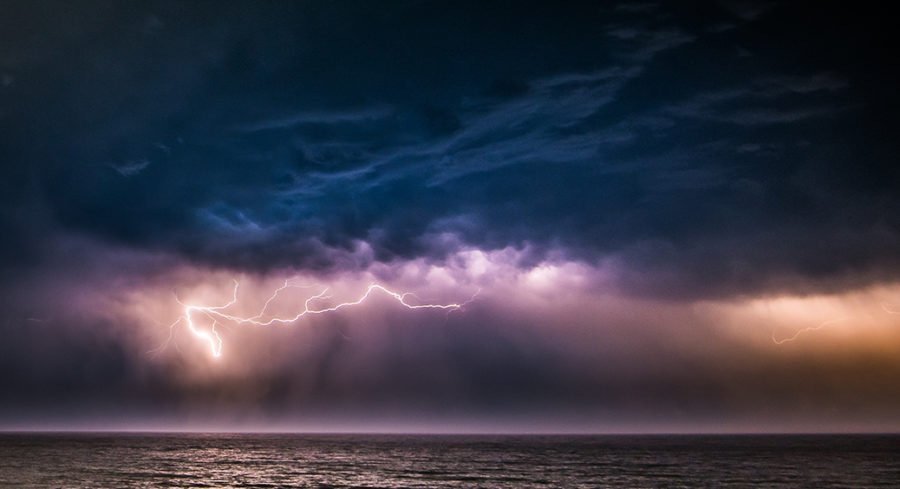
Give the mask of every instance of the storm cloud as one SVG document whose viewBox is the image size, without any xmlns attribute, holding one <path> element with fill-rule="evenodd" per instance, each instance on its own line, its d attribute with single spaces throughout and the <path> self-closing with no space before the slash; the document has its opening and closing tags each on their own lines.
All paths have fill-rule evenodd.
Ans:
<svg viewBox="0 0 900 489">
<path fill-rule="evenodd" d="M 0 360 L 8 420 L 28 406 L 54 414 L 53 399 L 89 410 L 127 396 L 137 412 L 250 405 L 275 418 L 299 406 L 315 411 L 408 407 L 411 412 L 488 413 L 549 409 L 569 413 L 633 411 L 650 403 L 691 416 L 757 413 L 758 406 L 729 387 L 738 379 L 776 411 L 791 412 L 841 390 L 835 411 L 854 413 L 853 396 L 867 399 L 869 412 L 888 412 L 900 399 L 886 379 L 899 369 L 891 350 L 872 353 L 869 339 L 843 353 L 828 345 L 787 359 L 742 336 L 732 337 L 716 329 L 732 320 L 758 324 L 740 309 L 758 298 L 826 297 L 833 306 L 855 296 L 871 312 L 890 299 L 900 271 L 896 70 L 890 70 L 888 15 L 876 7 L 726 2 L 655 3 L 351 2 L 6 2 L 0 27 L 0 304 L 6 312 Z M 292 275 L 348 289 L 381 280 L 455 300 L 482 289 L 481 299 L 451 316 L 406 315 L 381 302 L 363 342 L 352 314 L 248 346 L 248 359 L 261 360 L 274 348 L 280 361 L 173 381 L 182 371 L 206 372 L 170 349 L 158 360 L 142 354 L 167 334 L 137 314 L 211 281 L 227 296 L 230 275 L 255 282 L 261 295 Z M 832 373 L 809 390 L 783 395 L 818 369 Z M 586 339 L 618 336 L 621 345 L 584 347 Z M 884 311 L 861 320 L 877 329 L 894 319 Z M 871 380 L 845 391 L 842 374 Z M 306 345 L 303 354 L 272 346 L 279 338 L 283 345 Z M 547 299 L 555 293 L 574 301 L 566 307 Z"/>
</svg>

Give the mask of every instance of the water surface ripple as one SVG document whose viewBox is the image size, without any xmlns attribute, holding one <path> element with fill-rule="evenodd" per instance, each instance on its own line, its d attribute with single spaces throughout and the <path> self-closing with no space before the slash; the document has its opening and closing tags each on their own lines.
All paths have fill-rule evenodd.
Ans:
<svg viewBox="0 0 900 489">
<path fill-rule="evenodd" d="M 0 434 L 0 487 L 129 488 L 193 487 L 238 488 L 289 487 L 484 488 L 605 488 L 732 488 L 755 487 L 780 488 L 857 488 L 900 487 L 900 436 L 837 435 L 803 436 L 481 436 L 205 434 L 20 434 Z"/>
</svg>

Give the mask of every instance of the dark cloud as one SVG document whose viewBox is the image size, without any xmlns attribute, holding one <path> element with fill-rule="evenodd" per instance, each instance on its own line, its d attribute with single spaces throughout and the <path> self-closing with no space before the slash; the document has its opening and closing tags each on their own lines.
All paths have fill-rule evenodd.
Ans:
<svg viewBox="0 0 900 489">
<path fill-rule="evenodd" d="M 652 255 L 652 250 L 705 250 L 714 269 L 729 270 L 751 259 L 755 276 L 742 279 L 749 286 L 807 272 L 810 248 L 802 243 L 769 253 L 745 252 L 740 244 L 785 231 L 820 242 L 818 262 L 837 254 L 857 256 L 852 265 L 833 267 L 864 275 L 891 276 L 896 227 L 892 141 L 866 129 L 880 121 L 872 96 L 891 91 L 876 70 L 854 65 L 841 51 L 827 58 L 797 59 L 801 49 L 829 50 L 838 39 L 807 37 L 843 19 L 819 15 L 809 27 L 798 26 L 796 8 L 765 4 L 696 5 L 696 11 L 671 10 L 649 3 L 619 5 L 612 9 L 567 5 L 501 10 L 401 3 L 378 9 L 314 3 L 263 7 L 229 4 L 211 15 L 207 5 L 154 4 L 127 6 L 99 1 L 72 12 L 57 4 L 15 4 L 3 48 L 4 100 L 6 209 L 5 226 L 13 226 L 36 207 L 48 210 L 60 233 L 83 233 L 141 249 L 170 251 L 209 264 L 243 268 L 334 267 L 333 254 L 366 239 L 381 260 L 430 254 L 428 234 L 457 231 L 468 245 L 490 248 L 519 244 L 570 249 L 573 259 L 641 256 L 635 266 L 652 278 L 652 263 L 666 263 L 663 275 L 676 274 L 700 294 L 709 280 L 690 285 L 694 262 L 677 252 Z M 707 28 L 732 16 L 746 23 L 724 33 Z M 869 37 L 853 38 L 854 52 L 879 50 Z M 800 38 L 795 49 L 760 38 L 763 28 L 768 38 Z M 469 215 L 467 228 L 440 229 L 446 222 Z M 835 233 L 854 237 L 854 245 L 827 238 Z M 736 48 L 753 50 L 757 57 L 739 60 Z M 851 25 L 865 29 L 865 16 Z"/>
</svg>

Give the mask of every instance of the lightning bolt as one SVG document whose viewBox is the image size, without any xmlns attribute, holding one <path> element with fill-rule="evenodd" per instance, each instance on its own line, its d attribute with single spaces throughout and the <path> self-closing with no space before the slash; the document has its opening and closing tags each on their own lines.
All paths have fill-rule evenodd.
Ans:
<svg viewBox="0 0 900 489">
<path fill-rule="evenodd" d="M 330 298 L 327 294 L 329 288 L 323 288 L 320 292 L 309 297 L 303 302 L 303 308 L 293 316 L 285 317 L 274 316 L 264 319 L 269 306 L 281 292 L 289 288 L 311 288 L 315 286 L 297 284 L 292 279 L 288 279 L 267 299 L 258 313 L 252 316 L 245 317 L 228 313 L 227 309 L 236 304 L 240 285 L 237 280 L 233 280 L 234 285 L 231 300 L 222 305 L 213 306 L 186 304 L 180 300 L 176 294 L 175 301 L 183 307 L 182 315 L 169 325 L 169 336 L 164 344 L 148 353 L 158 352 L 165 348 L 173 338 L 174 327 L 184 323 L 191 335 L 208 346 L 213 357 L 221 357 L 223 341 L 216 328 L 222 321 L 237 324 L 250 324 L 258 326 L 268 326 L 274 324 L 288 324 L 296 322 L 305 316 L 331 313 L 345 308 L 362 304 L 375 292 L 380 292 L 392 298 L 402 306 L 409 309 L 437 309 L 449 312 L 460 309 L 473 301 L 480 292 L 480 288 L 470 299 L 461 303 L 409 303 L 406 298 L 417 296 L 409 292 L 403 293 L 395 292 L 380 284 L 370 284 L 358 299 L 337 304 L 333 306 L 317 308 L 312 306 L 318 301 Z M 207 328 L 198 328 L 198 317 L 208 319 L 211 325 Z"/>
<path fill-rule="evenodd" d="M 779 345 L 796 340 L 801 334 L 819 330 L 828 326 L 829 325 L 850 319 L 846 317 L 842 317 L 840 318 L 832 319 L 824 321 L 814 326 L 807 327 L 799 330 L 789 337 L 778 339 L 775 336 L 775 332 L 773 328 L 771 339 L 777 345 Z"/>
<path fill-rule="evenodd" d="M 772 341 L 777 345 L 779 345 L 796 340 L 801 334 L 808 332 L 819 330 L 831 324 L 852 319 L 848 317 L 839 317 L 841 318 L 832 319 L 825 321 L 817 325 L 801 329 L 795 332 L 792 336 L 780 339 L 776 339 L 774 328 L 772 334 Z M 894 309 L 891 304 L 882 302 L 880 306 L 886 313 L 894 315 L 900 315 L 900 310 Z"/>
</svg>

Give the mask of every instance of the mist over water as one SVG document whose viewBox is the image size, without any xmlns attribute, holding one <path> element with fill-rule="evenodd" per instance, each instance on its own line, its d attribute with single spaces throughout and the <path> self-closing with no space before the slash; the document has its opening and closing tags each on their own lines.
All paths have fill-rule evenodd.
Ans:
<svg viewBox="0 0 900 489">
<path fill-rule="evenodd" d="M 189 434 L 23 434 L 0 434 L 0 487 L 232 487 L 336 487 L 445 488 L 468 487 L 516 488 L 527 487 L 770 487 L 863 488 L 892 487 L 900 477 L 900 435 L 800 435 L 546 436 Z"/>
</svg>

